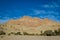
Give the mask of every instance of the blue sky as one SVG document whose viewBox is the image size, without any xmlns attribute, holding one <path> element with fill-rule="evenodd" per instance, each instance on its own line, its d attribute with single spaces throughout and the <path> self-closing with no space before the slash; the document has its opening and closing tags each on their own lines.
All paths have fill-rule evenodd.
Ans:
<svg viewBox="0 0 60 40">
<path fill-rule="evenodd" d="M 0 0 L 0 23 L 6 22 L 7 20 L 19 18 L 25 16 L 29 16 L 42 18 L 46 18 L 56 21 L 60 22 L 60 7 L 59 3 L 60 5 L 60 0 Z"/>
</svg>

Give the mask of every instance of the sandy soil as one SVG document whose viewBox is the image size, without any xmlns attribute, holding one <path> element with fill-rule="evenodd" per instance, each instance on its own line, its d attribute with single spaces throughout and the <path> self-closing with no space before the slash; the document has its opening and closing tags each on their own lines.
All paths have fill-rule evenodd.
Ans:
<svg viewBox="0 0 60 40">
<path fill-rule="evenodd" d="M 4 36 L 0 36 L 0 40 L 60 40 L 60 37 L 58 36 L 26 36 L 16 35 L 18 36 L 14 35 L 9 35 L 11 36 L 6 35 Z M 4 38 L 1 38 L 2 37 Z"/>
</svg>

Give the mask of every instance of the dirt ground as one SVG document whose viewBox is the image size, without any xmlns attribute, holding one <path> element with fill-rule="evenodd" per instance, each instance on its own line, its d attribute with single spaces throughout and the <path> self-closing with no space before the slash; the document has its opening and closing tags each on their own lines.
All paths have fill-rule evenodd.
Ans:
<svg viewBox="0 0 60 40">
<path fill-rule="evenodd" d="M 0 40 L 60 40 L 60 37 L 58 36 L 27 36 L 15 35 L 9 35 L 11 36 L 6 35 L 4 36 L 0 36 Z"/>
</svg>

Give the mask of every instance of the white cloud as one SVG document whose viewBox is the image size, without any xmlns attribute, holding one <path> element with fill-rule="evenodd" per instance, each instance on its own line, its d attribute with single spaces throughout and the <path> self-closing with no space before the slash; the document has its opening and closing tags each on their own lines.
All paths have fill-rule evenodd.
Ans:
<svg viewBox="0 0 60 40">
<path fill-rule="evenodd" d="M 7 16 L 3 17 L 3 19 L 5 19 L 9 20 L 10 18 Z"/>
<path fill-rule="evenodd" d="M 57 22 L 60 22 L 60 20 L 57 19 L 57 16 L 51 15 L 46 16 L 48 19 L 53 20 Z"/>
<path fill-rule="evenodd" d="M 42 7 L 49 8 L 53 8 L 55 6 L 46 4 L 44 5 L 42 5 Z"/>
<path fill-rule="evenodd" d="M 57 3 L 53 2 L 52 2 L 55 7 L 60 7 Z"/>
<path fill-rule="evenodd" d="M 54 14 L 59 15 L 59 13 L 54 11 L 50 11 L 40 10 L 33 10 L 34 14 L 34 15 L 45 14 Z"/>
<path fill-rule="evenodd" d="M 12 18 L 16 18 L 18 17 L 14 17 Z"/>
<path fill-rule="evenodd" d="M 42 10 L 36 10 L 32 11 L 37 15 L 39 14 L 46 13 L 46 11 Z"/>
<path fill-rule="evenodd" d="M 52 4 L 47 4 L 40 6 L 46 8 L 51 8 L 60 7 L 60 5 L 56 4 L 58 3 L 52 2 Z"/>
<path fill-rule="evenodd" d="M 14 17 L 11 19 L 18 19 L 20 17 Z"/>
<path fill-rule="evenodd" d="M 59 21 L 56 16 L 52 15 L 46 15 L 44 16 L 40 16 L 40 18 L 48 18 L 49 20 L 53 20 L 57 22 L 59 22 Z"/>
</svg>

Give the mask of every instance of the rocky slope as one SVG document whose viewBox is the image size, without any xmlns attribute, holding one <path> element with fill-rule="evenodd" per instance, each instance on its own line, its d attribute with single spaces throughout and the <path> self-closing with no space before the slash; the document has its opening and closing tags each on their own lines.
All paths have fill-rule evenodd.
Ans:
<svg viewBox="0 0 60 40">
<path fill-rule="evenodd" d="M 32 34 L 32 33 L 37 34 L 35 33 L 40 34 L 41 32 L 39 31 L 43 31 L 44 32 L 46 30 L 58 30 L 56 29 L 60 28 L 60 23 L 50 20 L 46 18 L 45 19 L 41 19 L 36 17 L 33 18 L 28 16 L 25 16 L 19 19 L 14 20 L 12 19 L 10 20 L 6 23 L 5 23 L 3 27 L 7 30 L 4 31 L 8 33 L 11 32 L 16 32 L 20 31 L 21 33 L 26 32 Z"/>
</svg>

